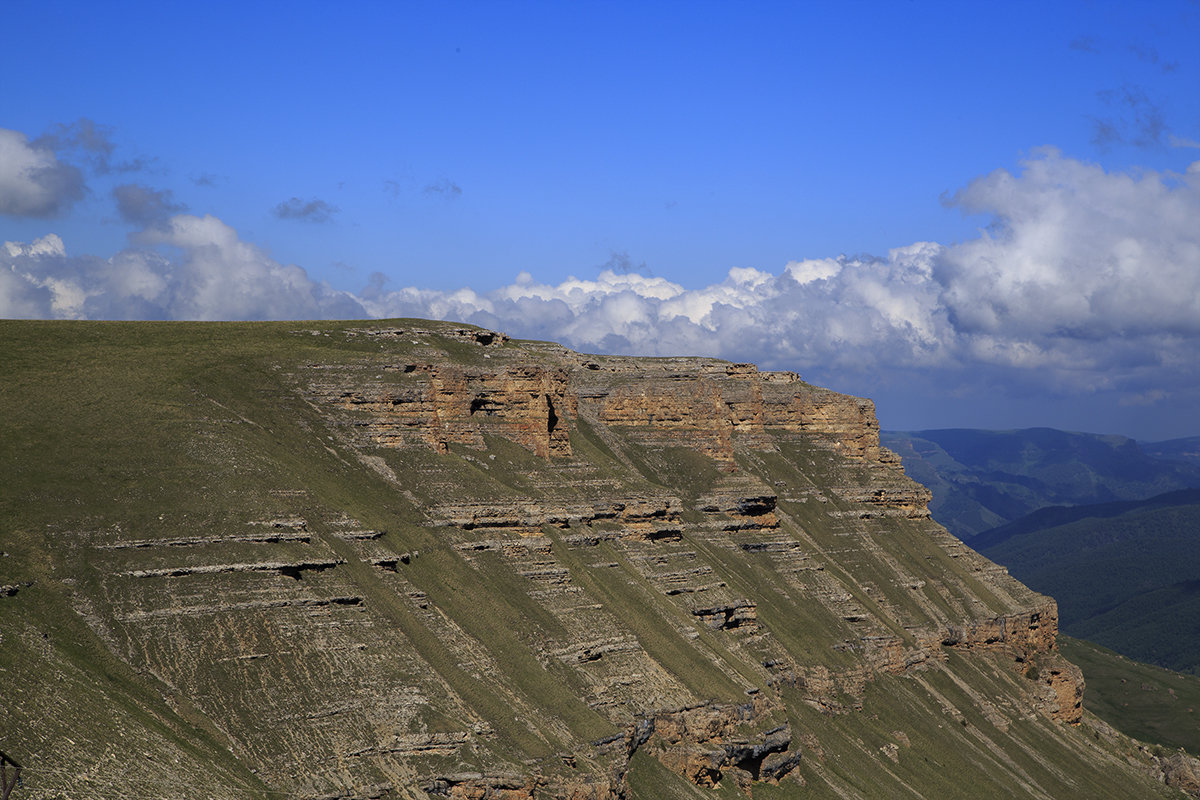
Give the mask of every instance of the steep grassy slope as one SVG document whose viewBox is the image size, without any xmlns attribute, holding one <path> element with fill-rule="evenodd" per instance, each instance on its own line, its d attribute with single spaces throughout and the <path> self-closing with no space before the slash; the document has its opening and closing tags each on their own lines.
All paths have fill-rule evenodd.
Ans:
<svg viewBox="0 0 1200 800">
<path fill-rule="evenodd" d="M 1009 567 L 1014 576 L 1039 590 L 1053 594 L 1059 602 L 1064 631 L 1099 643 L 1137 660 L 1187 672 L 1200 671 L 1200 491 L 1188 490 L 1165 494 L 1142 501 L 1047 509 L 975 537 L 972 542 L 981 552 Z"/>
<path fill-rule="evenodd" d="M 160 324 L 0 322 L 4 382 L 0 387 L 0 678 L 8 701 L 0 748 L 26 766 L 24 792 L 36 797 L 583 798 L 733 796 L 751 788 L 757 797 L 1174 797 L 1155 756 L 1080 712 L 1078 671 L 1056 652 L 1056 609 L 928 520 L 924 494 L 879 446 L 871 404 L 748 367 L 700 359 L 606 359 L 445 323 L 395 321 L 383 323 Z"/>
<path fill-rule="evenodd" d="M 1200 751 L 1200 677 L 1181 673 L 1134 661 L 1093 643 L 1067 636 L 1060 636 L 1060 644 L 1065 655 L 1082 668 L 1087 684 L 1087 706 L 1096 714 L 1122 731 L 1141 740 L 1169 748 L 1184 748 L 1193 754 Z"/>
<path fill-rule="evenodd" d="M 964 540 L 1047 506 L 1093 504 L 1124 500 L 1136 500 L 1178 489 L 1200 487 L 1200 466 L 1174 456 L 1189 451 L 1184 442 L 1164 443 L 1162 453 L 1151 445 L 1141 446 L 1130 438 L 1036 428 L 1011 431 L 956 429 L 883 433 L 883 443 L 901 455 L 908 474 L 932 490 L 931 510 L 935 519 Z"/>
</svg>

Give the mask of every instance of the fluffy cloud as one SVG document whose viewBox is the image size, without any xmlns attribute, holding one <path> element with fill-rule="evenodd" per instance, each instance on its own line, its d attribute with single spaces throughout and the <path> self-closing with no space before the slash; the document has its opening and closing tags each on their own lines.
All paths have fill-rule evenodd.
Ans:
<svg viewBox="0 0 1200 800">
<path fill-rule="evenodd" d="M 213 216 L 177 215 L 137 235 L 137 245 L 108 258 L 69 256 L 61 239 L 53 233 L 30 244 L 7 242 L 0 254 L 0 316 L 14 318 L 188 319 L 198 320 L 241 319 L 355 318 L 364 316 L 364 309 L 354 298 L 311 280 L 301 267 L 279 264 L 257 246 L 240 240 L 235 230 Z"/>
<path fill-rule="evenodd" d="M 525 272 L 512 284 L 490 292 L 433 292 L 410 288 L 388 291 L 379 283 L 363 294 L 363 306 L 374 316 L 407 315 L 449 317 L 501 328 L 518 335 L 560 340 L 582 349 L 652 354 L 695 353 L 844 374 L 918 369 L 955 372 L 977 382 L 1035 381 L 1068 390 L 1135 389 L 1157 381 L 1194 381 L 1200 350 L 1200 164 L 1183 173 L 1113 173 L 1045 149 L 1024 162 L 1019 173 L 1000 170 L 975 180 L 951 200 L 968 212 L 990 214 L 993 223 L 976 238 L 956 244 L 919 243 L 893 250 L 886 256 L 791 261 L 779 274 L 736 268 L 720 283 L 692 290 L 663 279 L 606 270 L 593 280 L 569 279 L 556 285 L 538 284 Z"/>
<path fill-rule="evenodd" d="M 857 364 L 865 368 L 883 363 L 926 364 L 945 360 L 943 339 L 953 339 L 944 311 L 938 308 L 936 287 L 930 282 L 931 261 L 942 248 L 931 243 L 894 250 L 886 259 L 843 258 L 789 264 L 779 275 L 748 268 L 733 268 L 721 283 L 690 290 L 666 279 L 604 270 L 593 280 L 571 278 L 556 285 L 538 284 L 525 272 L 514 283 L 483 295 L 470 290 L 443 293 L 407 288 L 389 292 L 377 285 L 363 295 L 363 305 L 374 316 L 424 315 L 450 317 L 503 328 L 519 335 L 561 340 L 584 350 L 607 350 L 658 355 L 694 353 L 780 364 Z"/>
<path fill-rule="evenodd" d="M 954 199 L 967 210 L 990 212 L 996 219 L 994 231 L 946 250 L 936 262 L 934 277 L 958 334 L 965 339 L 1025 344 L 1039 350 L 1080 355 L 1080 350 L 1102 352 L 1102 348 L 1145 339 L 1157 340 L 1167 349 L 1174 337 L 1194 348 L 1200 335 L 1200 171 L 1193 169 L 1184 174 L 1145 172 L 1137 174 L 1111 173 L 1050 151 L 1026 162 L 1021 176 L 999 171 L 974 181 Z"/>
<path fill-rule="evenodd" d="M 85 189 L 83 176 L 78 168 L 59 161 L 53 149 L 43 144 L 32 143 L 20 132 L 0 128 L 0 214 L 30 217 L 53 217 L 83 197 Z"/>
<path fill-rule="evenodd" d="M 1076 393 L 1116 390 L 1131 404 L 1154 403 L 1197 384 L 1200 365 L 1200 161 L 1186 172 L 1110 172 L 1046 149 L 1025 161 L 1017 173 L 1001 170 L 976 179 L 954 196 L 951 204 L 993 220 L 978 236 L 958 244 L 915 243 L 885 255 L 792 261 L 777 272 L 735 267 L 718 283 L 694 289 L 636 271 L 603 270 L 596 277 L 545 284 L 522 272 L 511 284 L 489 291 L 392 288 L 378 275 L 357 298 L 312 281 L 300 267 L 281 265 L 213 216 L 175 215 L 140 234 L 136 246 L 109 259 L 68 257 L 58 237 L 7 246 L 8 269 L 0 269 L 0 316 L 226 318 L 230 319 L 418 316 L 469 321 L 525 337 L 558 340 L 582 350 L 662 355 L 696 353 L 793 369 L 868 392 L 872 381 L 936 380 L 941 391 L 987 387 L 1020 393 L 1022 385 Z"/>
</svg>

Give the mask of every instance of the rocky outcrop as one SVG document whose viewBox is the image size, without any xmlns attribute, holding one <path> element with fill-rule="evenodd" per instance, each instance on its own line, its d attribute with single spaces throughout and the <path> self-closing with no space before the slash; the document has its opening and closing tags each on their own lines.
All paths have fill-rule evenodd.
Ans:
<svg viewBox="0 0 1200 800">
<path fill-rule="evenodd" d="M 374 443 L 391 448 L 422 444 L 444 453 L 452 443 L 482 450 L 486 434 L 504 436 L 544 458 L 571 456 L 567 423 L 574 410 L 574 398 L 568 396 L 566 371 L 530 365 L 517 365 L 498 371 L 466 369 L 448 365 L 404 364 L 390 369 L 390 380 L 353 388 L 326 385 L 315 387 L 319 397 L 349 411 L 365 412 L 352 421 Z"/>
<path fill-rule="evenodd" d="M 568 800 L 626 800 L 627 796 L 623 782 L 619 779 L 610 779 L 569 781 L 519 774 L 492 774 L 472 772 L 446 774 L 422 786 L 423 791 L 433 797 L 445 797 L 454 800 L 534 800 L 547 797 Z"/>
<path fill-rule="evenodd" d="M 972 620 L 956 625 L 948 625 L 941 633 L 941 643 L 946 646 L 965 649 L 980 648 L 1004 648 L 1013 652 L 1023 660 L 1040 653 L 1055 651 L 1058 628 L 1057 604 L 1046 598 L 1037 608 L 1026 611 L 983 619 Z"/>
<path fill-rule="evenodd" d="M 6 584 L 0 585 L 0 598 L 16 596 L 22 588 L 27 588 L 33 585 L 33 581 L 27 581 L 20 584 Z"/>
<path fill-rule="evenodd" d="M 626 734 L 626 746 L 630 753 L 642 747 L 651 753 L 668 769 L 697 786 L 716 787 L 728 774 L 738 786 L 745 788 L 758 781 L 774 784 L 789 775 L 801 761 L 801 751 L 793 747 L 791 727 L 786 723 L 762 729 L 762 720 L 780 709 L 764 698 L 758 696 L 741 705 L 708 704 L 656 714 L 632 726 Z"/>
<path fill-rule="evenodd" d="M 681 359 L 668 361 L 660 372 L 645 364 L 631 365 L 628 360 L 606 359 L 609 369 L 624 379 L 604 386 L 594 377 L 580 376 L 579 402 L 582 413 L 591 414 L 603 424 L 633 429 L 640 440 L 657 445 L 682 445 L 697 449 L 730 468 L 733 464 L 735 435 L 749 447 L 764 446 L 764 433 L 773 430 L 805 434 L 854 459 L 898 465 L 898 459 L 879 444 L 879 429 L 872 402 L 807 385 L 795 373 L 777 372 L 761 373 L 751 365 L 737 364 L 721 368 Z"/>
<path fill-rule="evenodd" d="M 505 333 L 475 327 L 444 325 L 433 327 L 414 325 L 405 327 L 384 327 L 350 328 L 345 332 L 350 336 L 359 336 L 375 339 L 408 341 L 415 340 L 412 344 L 418 344 L 420 340 L 435 337 L 439 340 L 446 339 L 486 347 L 498 347 L 508 342 L 511 338 Z"/>
<path fill-rule="evenodd" d="M 444 504 L 436 507 L 435 513 L 445 525 L 468 531 L 491 529 L 513 532 L 523 536 L 539 536 L 543 525 L 562 529 L 598 525 L 608 526 L 611 537 L 605 537 L 599 531 L 583 535 L 584 540 L 597 541 L 601 538 L 652 539 L 679 538 L 682 502 L 672 495 L 588 503 L 543 503 L 527 501 L 507 504 L 483 503 Z"/>
<path fill-rule="evenodd" d="M 718 630 L 726 630 L 751 631 L 757 629 L 757 607 L 755 603 L 747 599 L 739 599 L 711 606 L 704 606 L 693 608 L 690 612 L 705 623 L 708 627 Z"/>
<path fill-rule="evenodd" d="M 545 458 L 570 456 L 571 451 L 566 419 L 574 413 L 573 399 L 567 395 L 567 372 L 561 369 L 548 369 L 538 366 L 512 366 L 497 374 L 485 372 L 439 368 L 432 371 L 432 390 L 437 422 L 443 433 L 440 442 L 458 442 L 475 447 L 483 447 L 482 434 L 486 432 L 504 436 Z"/>
<path fill-rule="evenodd" d="M 696 509 L 709 516 L 714 525 L 725 531 L 749 531 L 778 529 L 779 523 L 776 511 L 779 496 L 760 485 L 739 486 L 721 486 L 722 491 L 701 497 Z"/>
<path fill-rule="evenodd" d="M 801 748 L 795 746 L 790 724 L 763 725 L 783 709 L 757 695 L 743 704 L 706 703 L 678 709 L 660 711 L 628 725 L 623 733 L 594 742 L 589 756 L 610 762 L 609 775 L 600 779 L 565 780 L 537 772 L 530 774 L 490 774 L 474 772 L 443 774 L 422 787 L 429 795 L 453 798 L 523 800 L 544 797 L 562 798 L 566 800 L 623 800 L 629 795 L 626 779 L 631 758 L 639 751 L 649 754 L 672 772 L 698 787 L 715 787 L 727 778 L 747 792 L 755 782 L 774 784 L 791 777 L 802 758 Z M 575 764 L 575 755 L 562 757 L 567 763 Z"/>
<path fill-rule="evenodd" d="M 264 562 L 191 565 L 183 565 L 153 569 L 138 569 L 125 572 L 129 576 L 141 578 L 166 577 L 180 577 L 194 575 L 245 572 L 273 572 L 299 580 L 303 572 L 330 570 L 345 561 L 338 559 L 308 560 L 285 562 L 276 561 Z"/>
<path fill-rule="evenodd" d="M 856 511 L 859 517 L 865 519 L 875 517 L 901 517 L 913 519 L 925 519 L 930 517 L 929 503 L 933 495 L 927 488 L 911 482 L 897 481 L 893 484 L 884 486 L 872 485 L 865 486 L 833 487 L 842 498 L 856 504 L 860 504 L 865 507 Z"/>
<path fill-rule="evenodd" d="M 749 364 L 724 365 L 701 359 L 636 360 L 611 357 L 600 361 L 580 359 L 574 368 L 521 364 L 493 369 L 466 369 L 433 363 L 407 363 L 387 366 L 388 380 L 381 375 L 356 386 L 340 386 L 327 380 L 312 384 L 313 394 L 348 411 L 367 412 L 355 422 L 377 444 L 396 448 L 421 443 L 443 452 L 451 443 L 482 449 L 484 434 L 504 436 L 545 458 L 571 456 L 570 421 L 580 413 L 599 424 L 622 429 L 651 446 L 681 446 L 704 454 L 730 470 L 734 469 L 734 439 L 747 446 L 769 446 L 763 436 L 770 430 L 799 433 L 814 438 L 850 458 L 898 466 L 898 458 L 879 444 L 879 428 L 872 402 L 806 384 L 793 372 L 761 372 Z"/>
<path fill-rule="evenodd" d="M 1000 651 L 1012 657 L 1012 668 L 1037 685 L 1038 707 L 1054 719 L 1071 724 L 1080 722 L 1083 711 L 1084 680 L 1080 669 L 1060 656 L 1057 651 L 1058 617 L 1056 602 L 1049 599 L 1031 611 L 949 626 L 941 632 L 943 646 L 970 650 L 978 648 Z"/>
<path fill-rule="evenodd" d="M 776 428 L 805 434 L 827 443 L 843 455 L 858 459 L 883 463 L 898 463 L 898 458 L 879 444 L 879 427 L 872 401 L 849 396 L 804 383 L 797 374 L 787 372 L 758 373 L 762 391 L 762 424 L 764 428 Z"/>
<path fill-rule="evenodd" d="M 718 385 L 715 381 L 684 374 L 663 375 L 661 381 L 647 380 L 617 384 L 604 394 L 590 396 L 584 410 L 595 414 L 599 422 L 607 426 L 636 429 L 639 441 L 659 446 L 687 445 L 728 467 L 733 466 L 733 422 Z"/>
<path fill-rule="evenodd" d="M 1048 659 L 1048 663 L 1037 672 L 1035 678 L 1050 690 L 1041 694 L 1047 700 L 1043 708 L 1053 719 L 1070 724 L 1079 724 L 1083 716 L 1083 701 L 1085 684 L 1082 672 L 1079 667 L 1059 656 Z"/>
<path fill-rule="evenodd" d="M 1161 770 L 1164 781 L 1167 785 L 1177 789 L 1192 797 L 1200 797 L 1200 760 L 1183 752 L 1177 752 L 1166 758 L 1161 760 Z"/>
</svg>

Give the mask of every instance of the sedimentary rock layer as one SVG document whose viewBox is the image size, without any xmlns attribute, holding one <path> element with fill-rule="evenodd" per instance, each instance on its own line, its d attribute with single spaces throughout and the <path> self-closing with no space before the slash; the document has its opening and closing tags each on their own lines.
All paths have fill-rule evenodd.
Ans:
<svg viewBox="0 0 1200 800">
<path fill-rule="evenodd" d="M 462 325 L 401 321 L 236 327 L 85 327 L 94 344 L 71 363 L 96 365 L 87 407 L 36 368 L 37 338 L 12 335 L 12 397 L 38 397 L 42 412 L 12 400 L 0 410 L 14 454 L 0 572 L 0 681 L 21 691 L 0 745 L 25 765 L 34 796 L 629 799 L 719 789 L 785 797 L 970 796 L 1157 796 L 1164 765 L 1088 721 L 1079 671 L 1056 651 L 1057 609 L 928 519 L 928 495 L 882 446 L 872 403 L 807 384 L 796 375 L 702 358 L 649 359 L 591 356 Z M 45 441 L 43 413 L 56 413 L 63 445 Z M 1187 784 L 1189 762 L 1170 763 L 1171 781 Z M 82 334 L 49 330 L 65 353 Z"/>
</svg>

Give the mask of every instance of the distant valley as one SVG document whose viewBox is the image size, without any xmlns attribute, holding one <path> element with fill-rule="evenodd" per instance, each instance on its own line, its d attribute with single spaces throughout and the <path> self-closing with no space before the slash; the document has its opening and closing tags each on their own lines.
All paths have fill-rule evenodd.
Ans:
<svg viewBox="0 0 1200 800">
<path fill-rule="evenodd" d="M 1035 589 L 1051 594 L 1058 600 L 1063 629 L 1070 634 L 1102 644 L 1132 658 L 1177 670 L 1200 674 L 1200 488 L 1168 493 L 1144 500 L 1071 507 L 1050 507 L 972 538 L 972 547 L 1008 568 L 1015 577 Z"/>
<path fill-rule="evenodd" d="M 907 474 L 933 491 L 930 509 L 934 518 L 963 541 L 1051 505 L 1072 506 L 1145 499 L 1174 490 L 1200 487 L 1200 436 L 1147 444 L 1122 436 L 1069 432 L 1047 428 L 1005 431 L 953 429 L 881 433 L 881 442 L 901 456 Z"/>
<path fill-rule="evenodd" d="M 1200 436 L 1145 444 L 1126 437 L 1038 428 L 1012 431 L 953 429 L 881 434 L 881 440 L 901 455 L 906 472 L 932 490 L 930 507 L 934 518 L 981 553 L 1008 567 L 1019 580 L 1058 599 L 1064 631 L 1104 645 L 1132 658 L 1185 672 L 1200 672 L 1200 488 L 1200 460 Z"/>
</svg>

